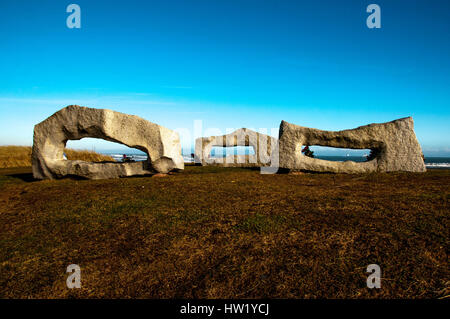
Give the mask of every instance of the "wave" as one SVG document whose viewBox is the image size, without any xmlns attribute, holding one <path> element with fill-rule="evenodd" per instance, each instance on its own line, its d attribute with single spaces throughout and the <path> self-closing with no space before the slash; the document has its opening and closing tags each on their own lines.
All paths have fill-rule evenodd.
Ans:
<svg viewBox="0 0 450 319">
<path fill-rule="evenodd" d="M 135 161 L 146 161 L 148 157 L 146 156 L 148 155 L 140 155 L 130 154 L 126 154 L 127 157 L 130 158 Z M 125 154 L 107 154 L 110 156 L 116 161 L 118 162 L 122 162 L 123 156 Z M 188 163 L 192 163 L 193 161 L 193 160 L 190 155 L 183 155 L 184 162 Z"/>
<path fill-rule="evenodd" d="M 427 158 L 425 164 L 427 168 L 450 168 L 450 162 L 448 162 L 449 158 Z M 328 156 L 317 156 L 317 158 L 322 158 L 322 159 L 338 161 L 352 160 L 358 162 L 362 162 L 366 160 L 360 157 Z M 130 158 L 136 161 L 147 161 L 147 155 L 129 154 L 125 154 Z M 122 162 L 123 154 L 106 154 L 110 156 L 115 159 L 114 160 L 118 162 Z M 190 155 L 184 155 L 183 153 L 183 158 L 185 163 L 192 163 L 193 161 Z"/>
<path fill-rule="evenodd" d="M 450 168 L 450 163 L 427 163 L 424 165 L 428 168 Z"/>
<path fill-rule="evenodd" d="M 145 161 L 147 160 L 147 156 L 145 155 L 140 155 L 126 154 L 128 158 L 130 158 L 135 161 Z M 119 162 L 121 162 L 123 158 L 123 154 L 107 154 L 110 156 L 116 161 Z"/>
</svg>

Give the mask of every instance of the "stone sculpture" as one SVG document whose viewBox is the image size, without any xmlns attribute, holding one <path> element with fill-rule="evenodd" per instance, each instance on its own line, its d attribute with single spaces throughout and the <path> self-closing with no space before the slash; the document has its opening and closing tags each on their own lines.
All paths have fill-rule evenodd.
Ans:
<svg viewBox="0 0 450 319">
<path fill-rule="evenodd" d="M 280 167 L 294 171 L 306 171 L 348 173 L 387 172 L 398 171 L 421 172 L 426 171 L 421 148 L 414 132 L 414 124 L 411 116 L 390 122 L 378 124 L 371 124 L 353 129 L 338 131 L 326 131 L 299 126 L 282 121 L 280 125 L 279 144 L 279 161 Z M 364 162 L 355 162 L 351 161 L 339 162 L 330 161 L 304 156 L 301 151 L 303 145 L 314 145 L 355 149 L 370 149 L 377 155 L 374 159 Z"/>
<path fill-rule="evenodd" d="M 274 159 L 275 155 L 274 149 L 277 147 L 277 139 L 267 135 L 256 132 L 246 128 L 241 128 L 229 134 L 220 136 L 203 137 L 196 139 L 195 152 L 195 161 L 204 165 L 231 167 L 261 167 L 270 166 Z M 249 155 L 228 155 L 225 157 L 216 158 L 210 156 L 211 151 L 214 146 L 224 147 L 243 146 L 252 146 L 255 154 Z"/>
<path fill-rule="evenodd" d="M 75 176 L 90 179 L 99 179 L 112 178 L 159 173 L 166 173 L 175 169 L 184 169 L 184 163 L 181 153 L 181 147 L 178 133 L 134 115 L 129 115 L 105 109 L 97 109 L 71 105 L 57 112 L 42 122 L 36 125 L 34 129 L 32 156 L 32 167 L 34 177 L 38 179 L 53 179 L 68 176 Z M 145 152 L 148 156 L 148 160 L 143 162 L 119 163 L 113 162 L 95 163 L 79 161 L 64 160 L 63 155 L 67 140 L 78 140 L 86 137 L 98 138 L 122 144 Z"/>
</svg>

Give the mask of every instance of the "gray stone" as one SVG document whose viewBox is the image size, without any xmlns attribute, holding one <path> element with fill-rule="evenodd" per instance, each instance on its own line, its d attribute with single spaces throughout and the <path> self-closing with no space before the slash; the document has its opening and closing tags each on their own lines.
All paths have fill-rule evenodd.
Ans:
<svg viewBox="0 0 450 319">
<path fill-rule="evenodd" d="M 231 167 L 260 167 L 271 166 L 273 155 L 273 150 L 277 144 L 277 139 L 267 135 L 256 132 L 246 128 L 241 128 L 229 134 L 220 136 L 203 137 L 196 139 L 195 152 L 195 161 L 204 165 Z M 222 147 L 245 146 L 251 146 L 254 150 L 254 154 L 250 155 L 228 155 L 222 158 L 211 157 L 210 155 L 212 148 L 216 146 Z"/>
<path fill-rule="evenodd" d="M 166 173 L 175 169 L 184 169 L 184 163 L 181 153 L 181 147 L 178 133 L 134 115 L 129 115 L 105 109 L 96 109 L 71 105 L 57 112 L 42 122 L 35 126 L 33 143 L 32 156 L 33 176 L 38 179 L 53 179 L 68 176 L 76 176 L 89 179 L 99 179 L 112 178 L 159 173 Z M 63 155 L 64 149 L 68 140 L 78 140 L 86 137 L 97 138 L 122 144 L 145 152 L 148 156 L 148 160 L 143 162 L 121 163 L 95 163 L 80 161 L 64 160 Z"/>
<path fill-rule="evenodd" d="M 414 124 L 411 116 L 390 122 L 378 124 L 371 124 L 353 129 L 338 131 L 326 131 L 299 126 L 282 121 L 280 125 L 279 156 L 280 167 L 295 171 L 310 171 L 344 173 L 387 172 L 398 171 L 421 172 L 426 171 L 421 148 L 414 132 Z M 316 145 L 341 148 L 377 150 L 378 154 L 373 160 L 358 163 L 353 161 L 337 162 L 308 157 L 303 155 L 301 151 L 303 145 Z"/>
</svg>

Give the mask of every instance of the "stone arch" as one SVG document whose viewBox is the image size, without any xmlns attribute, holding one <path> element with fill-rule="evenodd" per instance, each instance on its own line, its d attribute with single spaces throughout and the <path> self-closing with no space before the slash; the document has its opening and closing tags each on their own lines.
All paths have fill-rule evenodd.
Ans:
<svg viewBox="0 0 450 319">
<path fill-rule="evenodd" d="M 232 167 L 263 167 L 271 165 L 273 148 L 277 145 L 277 139 L 268 135 L 262 134 L 246 128 L 241 128 L 231 133 L 220 136 L 203 137 L 196 139 L 195 152 L 195 156 L 196 162 L 206 165 Z M 246 146 L 252 146 L 254 150 L 254 155 L 229 155 L 223 158 L 214 158 L 210 156 L 212 147 L 223 147 Z"/>
<path fill-rule="evenodd" d="M 414 125 L 412 117 L 408 117 L 385 123 L 371 124 L 353 129 L 338 131 L 326 131 L 299 126 L 282 121 L 280 125 L 280 153 L 280 167 L 292 170 L 299 170 L 342 173 L 385 172 L 396 171 L 422 172 L 426 171 L 421 149 L 414 132 Z M 301 154 L 301 145 L 315 145 L 344 148 L 376 150 L 377 154 L 375 158 L 367 162 L 335 162 L 308 157 Z"/>
<path fill-rule="evenodd" d="M 34 127 L 34 132 L 32 156 L 33 174 L 36 179 L 52 179 L 72 175 L 90 179 L 114 178 L 127 176 L 151 174 L 157 172 L 166 173 L 174 169 L 183 169 L 184 165 L 178 133 L 148 121 L 137 116 L 125 114 L 105 109 L 97 109 L 71 105 L 57 112 Z M 141 150 L 148 155 L 148 160 L 144 162 L 126 163 L 92 163 L 81 161 L 69 161 L 63 159 L 63 151 L 68 140 L 78 140 L 87 137 L 98 138 L 117 143 Z"/>
</svg>

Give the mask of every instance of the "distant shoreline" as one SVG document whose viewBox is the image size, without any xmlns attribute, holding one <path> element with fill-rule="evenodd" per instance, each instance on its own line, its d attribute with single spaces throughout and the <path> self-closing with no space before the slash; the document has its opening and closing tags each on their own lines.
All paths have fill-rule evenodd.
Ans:
<svg viewBox="0 0 450 319">
<path fill-rule="evenodd" d="M 427 169 L 450 169 L 450 157 L 425 157 L 425 164 Z M 317 155 L 316 158 L 324 160 L 343 162 L 345 161 L 364 162 L 366 161 L 365 157 L 361 156 L 339 156 L 321 155 Z M 139 154 L 133 153 L 106 152 L 104 153 L 99 153 L 113 157 L 117 161 L 121 161 L 124 154 L 133 159 L 137 161 L 143 161 L 147 160 L 147 155 L 140 153 Z M 188 154 L 183 154 L 184 162 L 187 163 L 193 163 L 192 157 Z"/>
<path fill-rule="evenodd" d="M 147 160 L 147 155 L 143 152 L 135 151 L 137 152 L 105 151 L 101 151 L 97 153 L 93 151 L 81 150 L 73 150 L 67 149 L 66 151 L 69 159 L 77 159 L 87 161 L 103 161 L 107 160 L 121 162 L 124 154 L 128 157 L 135 161 L 143 161 Z M 31 146 L 0 146 L 0 167 L 26 167 L 31 166 Z M 427 169 L 450 169 L 450 157 L 444 156 L 425 156 L 425 164 Z M 317 155 L 315 157 L 323 160 L 345 162 L 343 161 L 365 162 L 366 158 L 363 156 L 347 156 Z M 182 155 L 185 163 L 194 163 L 192 156 L 191 158 L 191 153 L 183 153 Z M 242 155 L 242 152 L 238 152 L 237 154 Z"/>
</svg>

